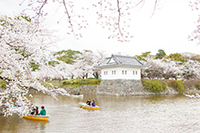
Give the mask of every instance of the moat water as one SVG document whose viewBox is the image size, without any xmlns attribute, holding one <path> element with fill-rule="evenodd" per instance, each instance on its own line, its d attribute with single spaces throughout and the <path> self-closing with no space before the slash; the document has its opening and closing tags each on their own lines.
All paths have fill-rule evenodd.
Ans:
<svg viewBox="0 0 200 133">
<path fill-rule="evenodd" d="M 166 96 L 130 96 L 126 97 L 120 96 L 118 97 L 114 96 L 84 95 L 83 99 L 74 98 L 66 96 L 58 96 L 59 101 L 57 101 L 50 96 L 41 94 L 36 94 L 32 99 L 32 103 L 40 107 L 40 106 L 44 105 L 50 118 L 48 122 L 42 121 L 37 121 L 25 119 L 21 118 L 16 115 L 11 116 L 7 117 L 0 116 L 0 133 L 80 133 L 84 132 L 91 133 L 124 133 L 177 133 L 200 133 L 200 99 L 190 98 L 182 95 Z M 101 108 L 100 110 L 87 110 L 79 108 L 79 102 L 85 102 L 89 98 L 94 99 Z"/>
</svg>

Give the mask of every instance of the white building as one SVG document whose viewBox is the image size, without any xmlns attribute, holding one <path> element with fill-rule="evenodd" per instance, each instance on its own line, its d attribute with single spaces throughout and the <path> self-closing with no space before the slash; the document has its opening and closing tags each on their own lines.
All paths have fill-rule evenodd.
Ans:
<svg viewBox="0 0 200 133">
<path fill-rule="evenodd" d="M 102 63 L 95 67 L 100 68 L 101 68 L 101 79 L 104 80 L 110 80 L 121 79 L 140 80 L 141 78 L 141 69 L 143 69 L 148 66 L 143 64 L 135 57 L 127 56 L 115 55 L 111 55 L 111 57 L 107 57 Z"/>
</svg>

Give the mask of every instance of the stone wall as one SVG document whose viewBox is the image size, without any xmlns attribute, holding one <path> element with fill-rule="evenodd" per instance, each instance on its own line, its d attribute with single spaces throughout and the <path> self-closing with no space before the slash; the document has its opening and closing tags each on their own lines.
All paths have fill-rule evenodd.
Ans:
<svg viewBox="0 0 200 133">
<path fill-rule="evenodd" d="M 96 94 L 97 86 L 98 85 L 89 85 L 91 86 L 86 85 L 82 85 L 79 87 L 66 87 L 64 88 L 68 93 L 73 94 L 79 92 L 81 93 L 79 94 Z"/>
<path fill-rule="evenodd" d="M 145 92 L 142 84 L 141 80 L 133 80 L 121 79 L 117 79 L 115 80 L 101 80 L 101 82 L 97 89 L 97 94 L 104 95 L 120 95 L 124 96 L 129 95 L 144 95 Z"/>
</svg>

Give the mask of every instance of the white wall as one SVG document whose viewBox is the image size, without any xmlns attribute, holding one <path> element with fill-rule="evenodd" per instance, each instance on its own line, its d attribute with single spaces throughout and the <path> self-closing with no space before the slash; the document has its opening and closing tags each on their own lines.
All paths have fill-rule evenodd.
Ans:
<svg viewBox="0 0 200 133">
<path fill-rule="evenodd" d="M 133 79 L 140 80 L 141 78 L 141 73 L 140 68 L 132 68 L 126 67 L 128 68 L 124 67 L 117 67 L 115 68 L 103 68 L 101 71 L 101 79 Z M 116 73 L 117 74 L 112 74 L 112 70 L 113 72 L 115 69 Z M 122 70 L 124 70 L 124 74 L 122 74 Z M 125 74 L 125 71 L 127 71 L 127 74 Z M 134 74 L 133 76 L 133 72 L 134 70 Z M 136 72 L 137 70 L 137 74 L 136 76 Z"/>
</svg>

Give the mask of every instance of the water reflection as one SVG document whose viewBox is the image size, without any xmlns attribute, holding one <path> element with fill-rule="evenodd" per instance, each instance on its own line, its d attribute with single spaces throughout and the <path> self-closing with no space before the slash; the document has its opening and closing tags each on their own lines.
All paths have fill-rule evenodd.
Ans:
<svg viewBox="0 0 200 133">
<path fill-rule="evenodd" d="M 44 132 L 48 133 L 55 132 L 96 132 L 128 132 L 143 133 L 160 132 L 164 133 L 179 132 L 198 132 L 200 127 L 200 119 L 199 115 L 200 109 L 199 105 L 200 103 L 200 99 L 191 99 L 181 95 L 167 96 L 130 96 L 124 97 L 93 95 L 86 95 L 82 98 L 76 98 L 64 96 L 59 96 L 57 101 L 50 96 L 46 95 L 38 95 L 31 99 L 34 104 L 40 107 L 40 106 L 44 105 L 50 118 L 48 122 L 40 121 L 36 121 L 25 119 L 19 118 L 18 116 L 14 115 L 11 117 L 4 118 L 3 116 L 0 116 L 0 132 L 11 133 L 18 132 L 22 133 L 27 132 Z M 79 107 L 79 102 L 86 102 L 88 98 L 95 101 L 101 108 L 100 110 L 86 110 Z"/>
</svg>

